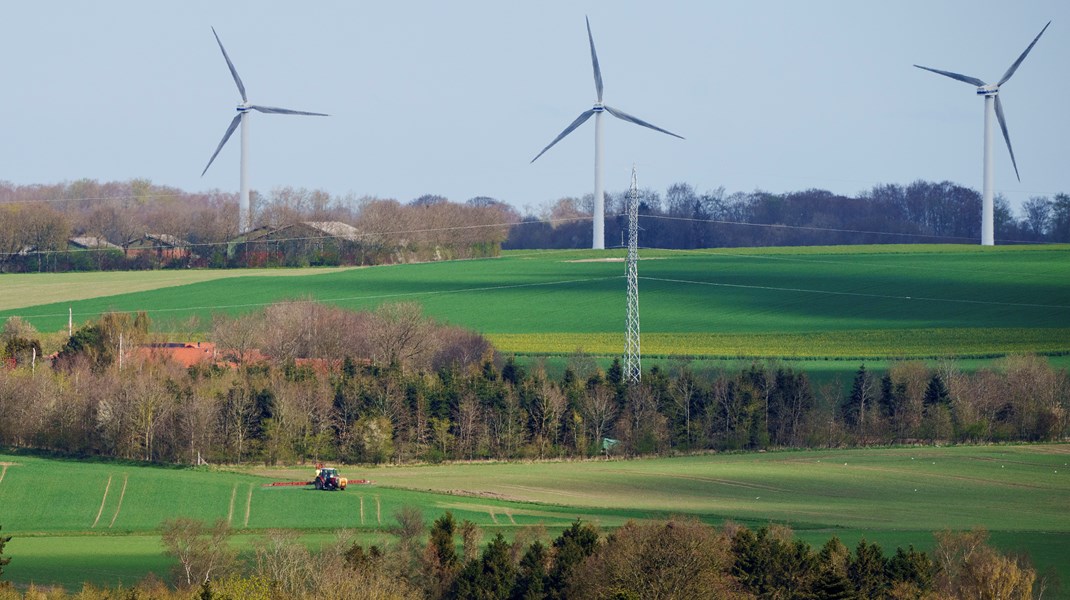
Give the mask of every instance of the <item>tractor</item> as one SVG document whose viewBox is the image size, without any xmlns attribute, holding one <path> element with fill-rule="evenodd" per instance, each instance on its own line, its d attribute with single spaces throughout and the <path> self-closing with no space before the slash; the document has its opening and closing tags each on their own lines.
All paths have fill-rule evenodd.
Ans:
<svg viewBox="0 0 1070 600">
<path fill-rule="evenodd" d="M 293 481 L 266 483 L 264 487 L 303 486 L 312 485 L 317 490 L 324 490 L 328 491 L 345 490 L 349 483 L 365 485 L 371 485 L 372 481 L 365 479 L 356 479 L 350 480 L 339 475 L 337 469 L 325 467 L 321 464 L 317 464 L 313 480 L 309 481 Z"/>
<path fill-rule="evenodd" d="M 330 491 L 339 490 L 345 490 L 348 483 L 347 479 L 339 476 L 336 468 L 329 468 L 319 467 L 316 471 L 316 476 L 312 483 L 317 490 L 326 490 Z"/>
</svg>

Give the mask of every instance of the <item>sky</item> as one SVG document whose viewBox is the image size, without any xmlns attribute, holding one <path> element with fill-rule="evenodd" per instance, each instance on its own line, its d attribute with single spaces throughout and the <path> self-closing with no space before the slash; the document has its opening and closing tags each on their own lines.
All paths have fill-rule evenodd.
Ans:
<svg viewBox="0 0 1070 600">
<path fill-rule="evenodd" d="M 254 103 L 331 114 L 330 118 L 251 114 L 249 172 L 252 188 L 263 193 L 284 186 L 406 201 L 431 193 L 459 202 L 486 195 L 528 210 L 593 192 L 593 119 L 531 164 L 531 159 L 596 99 L 584 19 L 589 16 L 603 76 L 606 103 L 685 137 L 679 139 L 604 116 L 606 190 L 627 190 L 633 163 L 641 186 L 662 192 L 676 181 L 689 183 L 699 192 L 796 191 L 815 187 L 851 196 L 879 184 L 947 180 L 981 190 L 983 102 L 971 86 L 912 67 L 918 64 L 996 81 L 1050 19 L 1052 24 L 1001 94 L 1022 181 L 1016 180 L 1007 149 L 996 131 L 995 185 L 1015 208 L 1031 196 L 1069 192 L 1070 80 L 1070 1 L 904 0 L 893 2 L 758 0 L 699 1 L 487 0 L 373 2 L 330 0 L 313 2 L 186 0 L 179 2 L 38 0 L 2 3 L 0 43 L 0 179 L 16 184 L 143 179 L 192 192 L 239 188 L 239 137 L 235 135 L 202 178 L 201 173 L 241 100 L 210 29 L 215 26 Z"/>
</svg>

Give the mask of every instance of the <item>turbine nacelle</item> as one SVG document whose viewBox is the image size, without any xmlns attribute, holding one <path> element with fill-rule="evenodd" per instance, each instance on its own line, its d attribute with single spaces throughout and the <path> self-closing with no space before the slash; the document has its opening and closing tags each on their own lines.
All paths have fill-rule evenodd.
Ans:
<svg viewBox="0 0 1070 600">
<path fill-rule="evenodd" d="M 237 105 L 236 110 L 239 113 L 243 113 L 247 112 L 253 108 L 248 102 L 244 102 L 244 103 Z"/>
<path fill-rule="evenodd" d="M 596 113 L 604 112 L 606 110 L 605 105 L 601 102 L 596 102 L 593 106 L 591 110 Z"/>
<path fill-rule="evenodd" d="M 984 97 L 995 96 L 998 94 L 1000 86 L 999 84 L 988 84 L 983 86 L 979 86 L 976 91 L 977 95 L 986 96 Z"/>
</svg>

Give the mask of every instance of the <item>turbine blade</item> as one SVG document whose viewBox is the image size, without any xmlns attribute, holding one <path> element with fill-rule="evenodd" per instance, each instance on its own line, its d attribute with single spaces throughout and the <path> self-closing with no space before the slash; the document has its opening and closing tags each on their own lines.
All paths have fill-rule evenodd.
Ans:
<svg viewBox="0 0 1070 600">
<path fill-rule="evenodd" d="M 328 114 L 293 110 L 281 108 L 257 105 L 252 105 L 248 108 L 264 113 L 271 114 L 288 114 L 295 115 L 318 116 L 330 116 Z"/>
<path fill-rule="evenodd" d="M 245 88 L 237 72 L 218 35 L 212 26 L 212 30 L 215 37 L 225 59 L 235 82 L 239 90 L 243 102 L 247 102 L 247 97 Z"/>
<path fill-rule="evenodd" d="M 918 68 L 946 76 L 978 87 L 985 86 L 985 82 L 977 78 L 946 71 L 931 68 L 918 65 L 913 65 Z"/>
<path fill-rule="evenodd" d="M 623 120 L 661 132 L 681 139 L 686 139 L 681 136 L 642 120 L 636 117 L 617 109 L 608 106 L 604 106 L 605 110 L 614 116 Z"/>
<path fill-rule="evenodd" d="M 240 123 L 241 119 L 241 114 L 237 114 L 231 122 L 226 131 L 221 141 L 202 172 L 202 176 L 204 175 L 214 160 Z"/>
<path fill-rule="evenodd" d="M 582 113 L 563 131 L 548 145 L 537 155 L 532 159 L 531 164 L 558 142 L 590 118 L 595 112 L 592 108 Z"/>
<path fill-rule="evenodd" d="M 1007 127 L 1001 101 L 997 94 L 995 97 L 995 112 L 1005 140 L 1008 150 L 1009 151 L 1018 181 L 1020 182 L 1020 176 L 1017 169 L 1016 162 Z"/>
<path fill-rule="evenodd" d="M 589 18 L 585 17 L 587 24 L 587 28 L 589 39 L 591 54 L 597 97 L 598 102 L 602 102 L 603 94 L 603 81 L 593 39 L 589 22 Z"/>
<path fill-rule="evenodd" d="M 1046 30 L 1052 21 L 1049 21 L 1041 31 L 1014 63 L 1011 65 L 1007 71 L 999 81 L 997 85 L 1001 85 L 1011 78 L 1011 77 Z"/>
</svg>

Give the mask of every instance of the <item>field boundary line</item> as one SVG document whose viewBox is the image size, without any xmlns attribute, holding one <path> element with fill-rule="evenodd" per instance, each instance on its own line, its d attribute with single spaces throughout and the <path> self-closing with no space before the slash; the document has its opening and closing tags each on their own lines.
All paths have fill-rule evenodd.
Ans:
<svg viewBox="0 0 1070 600">
<path fill-rule="evenodd" d="M 251 503 L 253 491 L 253 485 L 254 484 L 250 483 L 249 488 L 246 505 L 245 517 L 243 527 L 248 527 L 248 523 L 250 518 L 251 508 Z"/>
<path fill-rule="evenodd" d="M 91 528 L 95 528 L 102 514 L 106 501 L 110 487 L 112 479 L 110 474 L 107 481 L 106 486 L 100 507 Z"/>
<path fill-rule="evenodd" d="M 230 498 L 227 520 L 228 525 L 232 524 L 232 520 L 235 500 L 238 486 L 238 482 L 235 482 L 232 488 L 232 494 Z"/>
<path fill-rule="evenodd" d="M 124 474 L 124 479 L 117 507 L 114 514 L 112 519 L 109 525 L 109 529 L 112 528 L 120 512 L 128 481 L 128 474 Z"/>
</svg>

